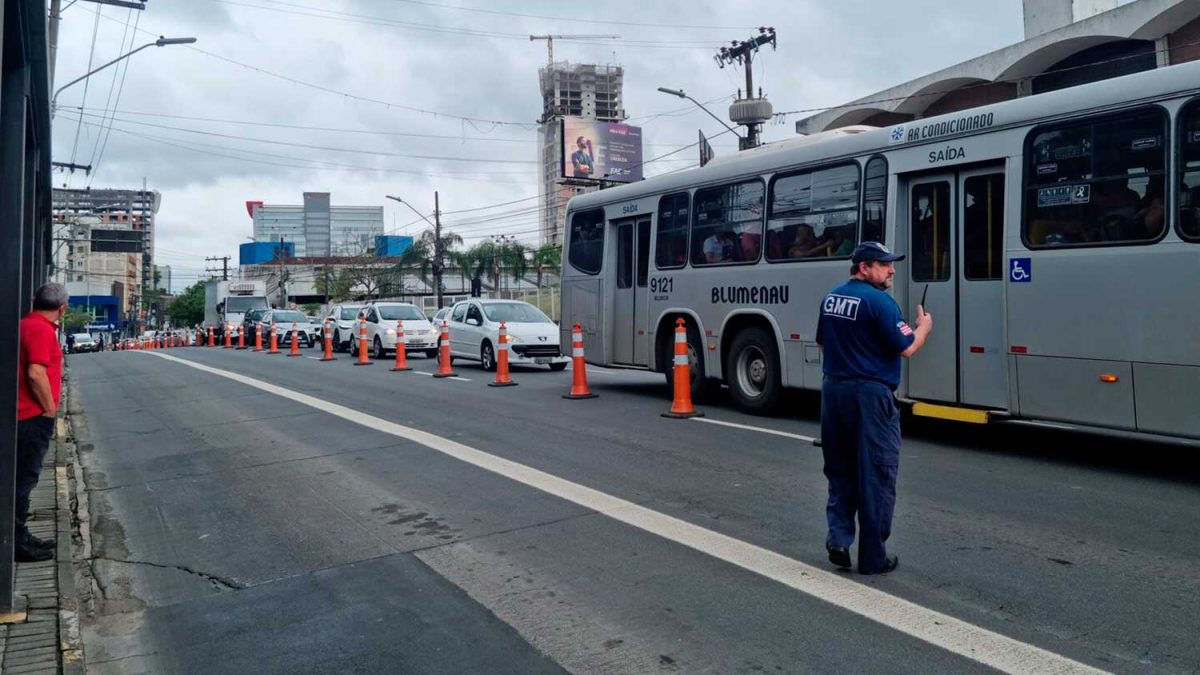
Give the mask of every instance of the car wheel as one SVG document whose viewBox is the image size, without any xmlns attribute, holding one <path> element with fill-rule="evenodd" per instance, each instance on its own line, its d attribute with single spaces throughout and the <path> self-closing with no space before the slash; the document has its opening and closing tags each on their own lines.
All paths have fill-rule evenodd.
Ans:
<svg viewBox="0 0 1200 675">
<path fill-rule="evenodd" d="M 567 363 L 563 362 L 558 363 L 552 363 L 548 365 L 551 371 L 559 372 L 565 370 Z"/>
<path fill-rule="evenodd" d="M 732 398 L 739 409 L 750 414 L 763 415 L 770 413 L 780 402 L 782 390 L 779 357 L 773 336 L 766 330 L 760 327 L 750 327 L 738 333 L 731 344 L 725 367 L 725 378 L 729 385 Z"/>
<path fill-rule="evenodd" d="M 333 337 L 333 346 L 334 350 L 340 352 L 341 350 L 342 340 L 339 332 L 335 330 Z"/>
<path fill-rule="evenodd" d="M 377 360 L 383 360 L 386 356 L 386 352 L 379 337 L 376 337 L 373 342 L 373 358 Z"/>
<path fill-rule="evenodd" d="M 496 368 L 496 360 L 494 348 L 489 341 L 485 341 L 481 348 L 481 364 L 484 370 L 490 372 L 494 371 Z"/>
<path fill-rule="evenodd" d="M 425 357 L 429 359 L 436 359 L 438 355 L 438 349 L 425 349 L 424 352 Z"/>
</svg>

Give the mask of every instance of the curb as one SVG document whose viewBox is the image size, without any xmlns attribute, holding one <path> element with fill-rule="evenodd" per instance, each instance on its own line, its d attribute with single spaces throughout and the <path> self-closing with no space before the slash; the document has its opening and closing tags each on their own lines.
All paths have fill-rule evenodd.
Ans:
<svg viewBox="0 0 1200 675">
<path fill-rule="evenodd" d="M 74 443 L 67 440 L 69 431 L 69 439 L 74 439 L 74 425 L 71 417 L 81 414 L 76 401 L 75 389 L 68 376 L 64 392 L 65 403 L 61 407 L 66 413 L 66 417 L 59 418 L 60 428 L 55 445 L 55 474 L 57 510 L 56 515 L 57 546 L 56 555 L 56 566 L 59 602 L 58 640 L 59 644 L 61 673 L 65 675 L 85 675 L 86 669 L 80 623 L 79 603 L 74 565 L 74 554 L 72 521 L 74 498 L 71 488 L 75 477 L 76 457 Z"/>
</svg>

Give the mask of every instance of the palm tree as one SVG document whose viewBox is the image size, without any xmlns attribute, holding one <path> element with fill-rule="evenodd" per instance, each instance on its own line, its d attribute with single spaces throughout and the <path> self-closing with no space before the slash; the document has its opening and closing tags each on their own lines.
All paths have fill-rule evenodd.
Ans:
<svg viewBox="0 0 1200 675">
<path fill-rule="evenodd" d="M 437 239 L 433 230 L 427 229 L 415 238 L 413 244 L 401 257 L 401 265 L 419 265 L 419 277 L 431 287 L 435 284 L 431 278 L 432 263 L 435 256 Z M 456 253 L 455 248 L 462 244 L 462 238 L 457 234 L 450 232 L 443 232 L 441 239 L 443 257 L 453 261 Z"/>
<path fill-rule="evenodd" d="M 528 270 L 529 262 L 526 257 L 527 251 L 527 247 L 519 241 L 509 241 L 504 244 L 503 251 L 503 259 L 509 268 L 509 272 L 515 284 L 519 287 L 520 281 L 524 276 Z"/>
<path fill-rule="evenodd" d="M 537 285 L 540 289 L 542 285 L 544 272 L 548 270 L 558 273 L 561 269 L 561 248 L 553 244 L 544 244 L 532 253 L 532 259 L 537 275 Z"/>
</svg>

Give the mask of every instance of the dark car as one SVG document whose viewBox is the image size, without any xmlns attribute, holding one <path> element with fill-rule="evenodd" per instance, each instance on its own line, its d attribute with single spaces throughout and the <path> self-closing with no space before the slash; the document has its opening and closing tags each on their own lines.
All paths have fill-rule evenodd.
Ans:
<svg viewBox="0 0 1200 675">
<path fill-rule="evenodd" d="M 247 311 L 244 317 L 243 325 L 245 332 L 245 338 L 247 346 L 253 346 L 257 329 L 258 323 L 266 313 L 270 311 L 268 308 L 260 308 Z M 264 333 L 264 339 L 268 335 Z"/>
</svg>

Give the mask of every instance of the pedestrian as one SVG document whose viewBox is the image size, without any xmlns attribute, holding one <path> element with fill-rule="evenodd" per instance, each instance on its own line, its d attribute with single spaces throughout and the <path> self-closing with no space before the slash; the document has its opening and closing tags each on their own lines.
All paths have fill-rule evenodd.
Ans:
<svg viewBox="0 0 1200 675">
<path fill-rule="evenodd" d="M 826 512 L 828 528 L 826 546 L 830 562 L 841 568 L 851 568 L 850 548 L 855 538 L 855 516 L 859 525 L 858 571 L 867 574 L 887 573 L 897 568 L 898 557 L 887 553 L 885 545 L 891 530 L 901 439 L 898 410 L 893 393 L 900 384 L 901 357 L 911 357 L 923 346 L 932 329 L 933 319 L 917 304 L 915 327 L 907 325 L 895 300 L 886 291 L 891 287 L 895 273 L 894 262 L 905 259 L 877 242 L 864 242 L 853 249 L 851 278 L 824 296 L 815 340 L 823 351 L 823 375 L 821 422 L 824 471 L 830 485 Z"/>
<path fill-rule="evenodd" d="M 53 539 L 42 540 L 30 533 L 26 525 L 31 494 L 39 479 L 43 461 L 54 433 L 61 392 L 63 356 L 57 336 L 60 322 L 65 314 L 68 298 L 66 286 L 51 282 L 38 289 L 33 300 L 33 310 L 21 320 L 19 328 L 19 352 L 15 518 L 14 528 L 15 556 L 16 562 L 35 562 L 53 559 L 55 543 Z"/>
</svg>

